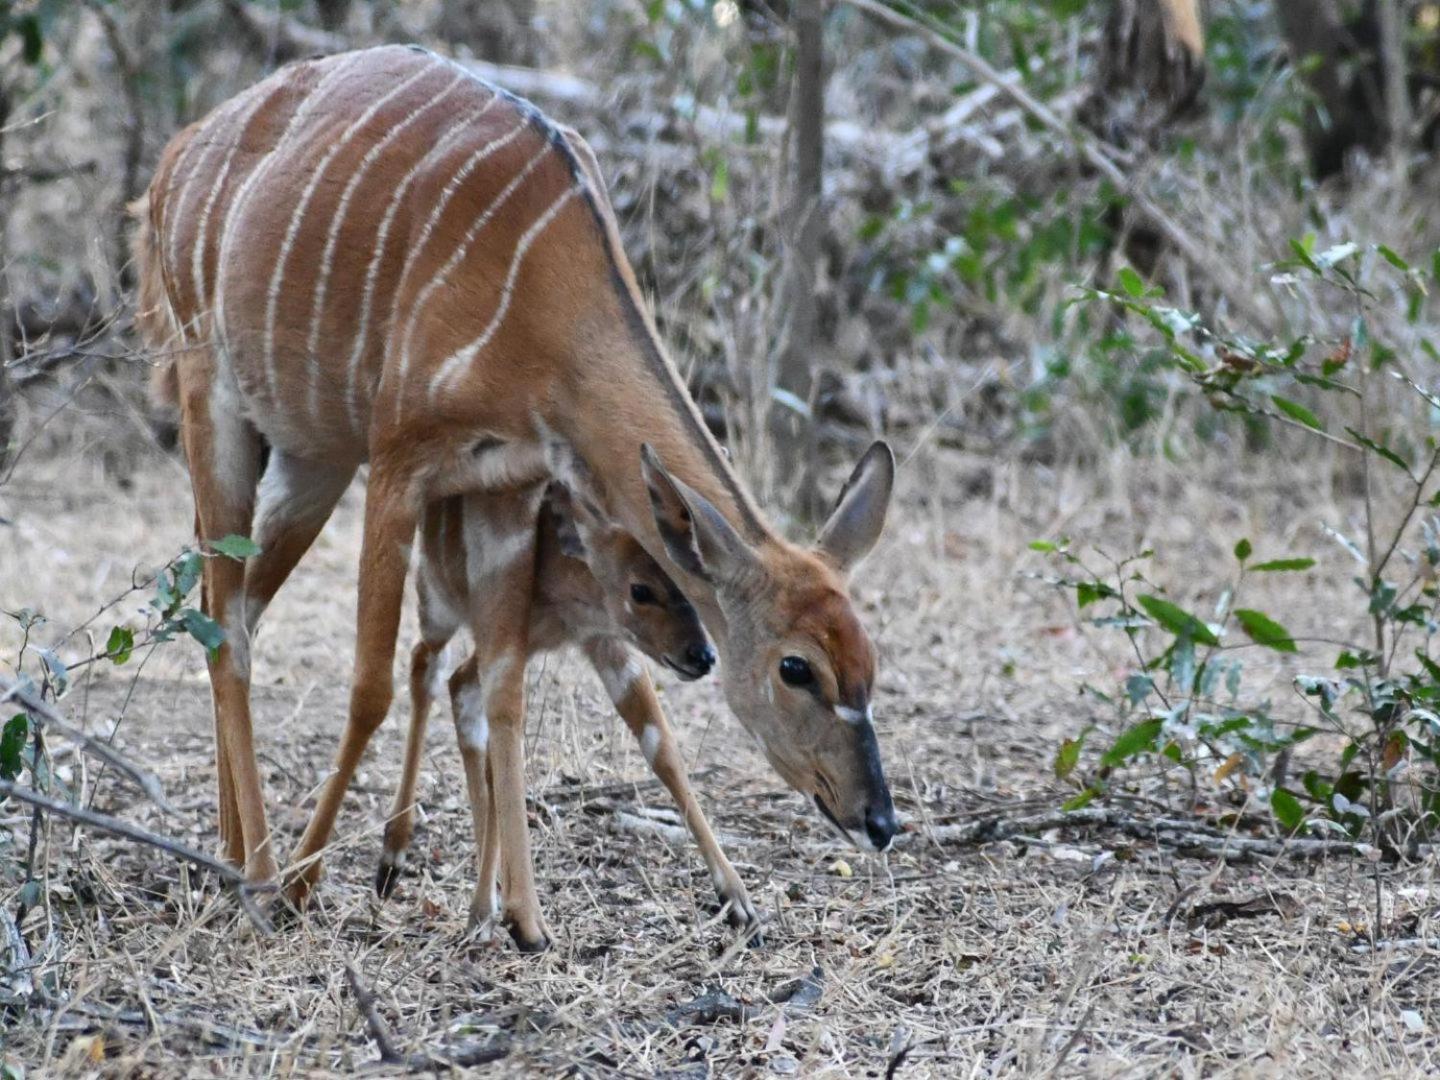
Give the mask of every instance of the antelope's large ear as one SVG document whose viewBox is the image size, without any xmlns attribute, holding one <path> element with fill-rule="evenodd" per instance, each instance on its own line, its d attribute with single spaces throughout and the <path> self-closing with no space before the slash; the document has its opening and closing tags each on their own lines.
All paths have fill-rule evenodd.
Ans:
<svg viewBox="0 0 1440 1080">
<path fill-rule="evenodd" d="M 652 448 L 646 444 L 641 447 L 642 474 L 648 490 L 657 527 L 670 558 L 683 570 L 714 585 L 733 580 L 756 564 L 752 549 L 711 502 L 666 471 Z"/>
<path fill-rule="evenodd" d="M 544 508 L 553 518 L 560 551 L 567 557 L 584 560 L 588 555 L 582 532 L 578 526 L 575 500 L 566 486 L 553 480 L 546 488 L 544 499 Z"/>
<path fill-rule="evenodd" d="M 821 531 L 817 543 L 818 551 L 847 574 L 869 554 L 883 530 L 892 494 L 895 471 L 895 461 L 892 451 L 884 441 L 876 441 L 864 454 L 840 493 L 835 508 Z"/>
</svg>

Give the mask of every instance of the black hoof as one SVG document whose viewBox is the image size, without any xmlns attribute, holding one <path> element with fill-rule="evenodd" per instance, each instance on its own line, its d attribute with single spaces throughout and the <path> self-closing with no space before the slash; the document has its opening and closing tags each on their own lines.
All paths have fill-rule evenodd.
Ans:
<svg viewBox="0 0 1440 1080">
<path fill-rule="evenodd" d="M 548 950 L 552 944 L 551 940 L 543 934 L 533 940 L 522 936 L 517 927 L 512 925 L 507 928 L 517 948 L 521 953 L 530 954 L 542 953 Z"/>
<path fill-rule="evenodd" d="M 377 896 L 381 899 L 389 899 L 397 886 L 401 873 L 401 868 L 397 860 L 391 859 L 388 855 L 382 855 L 375 878 L 375 889 Z"/>
</svg>

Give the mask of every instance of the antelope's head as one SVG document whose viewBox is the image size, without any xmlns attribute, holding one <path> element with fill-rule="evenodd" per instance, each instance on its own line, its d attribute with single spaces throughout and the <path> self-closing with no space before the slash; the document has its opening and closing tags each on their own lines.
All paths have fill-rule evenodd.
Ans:
<svg viewBox="0 0 1440 1080">
<path fill-rule="evenodd" d="M 642 468 L 662 542 L 677 565 L 711 586 L 725 626 L 712 629 L 723 661 L 722 679 L 729 706 L 785 781 L 812 800 L 821 813 L 847 840 L 864 849 L 886 851 L 899 828 L 883 771 L 870 708 L 875 675 L 875 650 L 854 612 L 846 587 L 849 573 L 871 549 L 882 531 L 893 485 L 894 457 L 886 444 L 877 441 L 858 463 L 812 549 L 805 549 L 771 537 L 758 544 L 747 541 L 707 499 L 668 473 L 650 448 L 642 449 Z"/>
<path fill-rule="evenodd" d="M 564 556 L 584 562 L 599 594 L 594 597 L 602 606 L 610 624 L 650 658 L 676 672 L 682 679 L 695 680 L 709 673 L 716 658 L 696 610 L 660 565 L 628 531 L 610 521 L 585 495 L 572 493 L 563 483 L 554 482 L 547 488 L 544 507 L 553 516 L 559 550 Z"/>
</svg>

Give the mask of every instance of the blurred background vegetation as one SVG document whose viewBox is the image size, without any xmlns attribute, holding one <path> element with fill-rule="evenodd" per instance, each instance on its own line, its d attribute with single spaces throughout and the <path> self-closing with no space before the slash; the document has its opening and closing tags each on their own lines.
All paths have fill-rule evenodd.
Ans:
<svg viewBox="0 0 1440 1080">
<path fill-rule="evenodd" d="M 11 459 L 45 437 L 46 418 L 63 404 L 129 418 L 122 435 L 147 440 L 138 357 L 127 334 L 129 274 L 121 207 L 138 193 L 168 136 L 274 66 L 301 55 L 385 41 L 417 41 L 465 60 L 583 131 L 597 147 L 638 271 L 706 415 L 763 487 L 768 438 L 780 439 L 783 457 L 857 444 L 879 429 L 1041 459 L 1092 454 L 1120 439 L 1177 453 L 1214 441 L 1264 443 L 1263 429 L 1183 406 L 1179 375 L 1126 320 L 1069 307 L 1075 285 L 1106 283 L 1130 266 L 1182 308 L 1245 333 L 1341 332 L 1324 303 L 1273 283 L 1263 267 L 1288 254 L 1288 240 L 1316 232 L 1320 245 L 1369 238 L 1414 256 L 1437 239 L 1430 157 L 1440 115 L 1440 6 L 1396 0 L 1253 2 L 994 0 L 881 7 L 863 0 L 619 0 L 585 4 L 532 0 L 0 0 L 0 392 Z M 120 481 L 135 447 L 105 439 Z"/>
</svg>

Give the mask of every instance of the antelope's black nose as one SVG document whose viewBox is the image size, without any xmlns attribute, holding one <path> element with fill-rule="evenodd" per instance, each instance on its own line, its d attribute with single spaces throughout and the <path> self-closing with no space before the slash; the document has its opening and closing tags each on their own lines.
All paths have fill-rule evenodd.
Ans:
<svg viewBox="0 0 1440 1080">
<path fill-rule="evenodd" d="M 887 798 L 882 806 L 871 807 L 866 813 L 865 826 L 868 837 L 877 852 L 887 851 L 900 828 L 892 805 Z"/>
<path fill-rule="evenodd" d="M 687 649 L 685 656 L 688 665 L 700 675 L 708 673 L 714 665 L 716 658 L 713 648 L 707 641 L 690 645 Z"/>
</svg>

